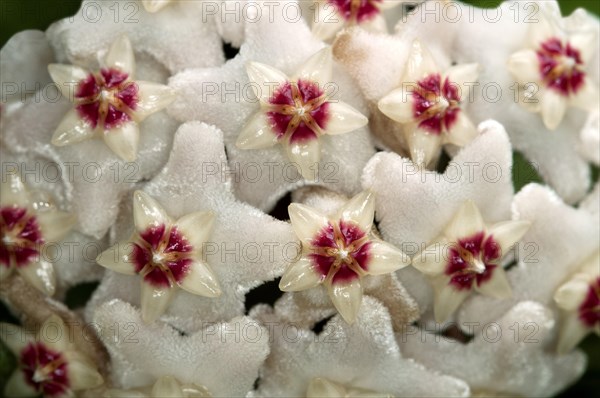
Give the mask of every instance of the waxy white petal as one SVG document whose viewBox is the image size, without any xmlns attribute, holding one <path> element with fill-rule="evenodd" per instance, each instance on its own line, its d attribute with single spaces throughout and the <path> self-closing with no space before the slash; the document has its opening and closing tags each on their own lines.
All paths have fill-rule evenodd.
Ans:
<svg viewBox="0 0 600 398">
<path fill-rule="evenodd" d="M 73 65 L 55 64 L 50 64 L 48 67 L 48 71 L 51 77 L 63 96 L 70 101 L 73 102 L 78 83 L 88 77 L 89 72 L 82 68 Z"/>
<path fill-rule="evenodd" d="M 493 270 L 491 278 L 485 282 L 480 285 L 474 284 L 475 290 L 484 295 L 500 299 L 508 298 L 512 296 L 512 290 L 510 285 L 507 279 L 505 270 L 499 266 Z"/>
<path fill-rule="evenodd" d="M 130 40 L 126 35 L 122 35 L 113 42 L 107 54 L 105 62 L 107 67 L 118 69 L 128 74 L 130 79 L 132 79 L 135 72 L 135 59 L 134 54 Z"/>
<path fill-rule="evenodd" d="M 479 73 L 479 65 L 476 63 L 470 63 L 468 64 L 460 64 L 450 67 L 444 74 L 452 84 L 458 85 L 460 89 L 460 98 L 463 100 L 469 100 L 469 88 L 477 81 Z"/>
<path fill-rule="evenodd" d="M 103 136 L 105 142 L 110 149 L 117 155 L 124 160 L 130 162 L 136 161 L 139 141 L 139 129 L 137 123 L 131 121 L 125 123 L 118 127 L 104 131 Z"/>
<path fill-rule="evenodd" d="M 71 109 L 65 115 L 52 136 L 51 143 L 56 146 L 62 146 L 74 144 L 94 137 L 95 131 L 89 123 L 81 117 L 76 109 Z"/>
<path fill-rule="evenodd" d="M 138 122 L 143 120 L 150 115 L 163 109 L 173 102 L 176 98 L 176 92 L 168 86 L 156 83 L 143 81 L 136 81 L 135 83 L 138 88 L 138 101 L 134 112 L 134 116 Z"/>
<path fill-rule="evenodd" d="M 386 242 L 378 240 L 371 240 L 369 248 L 371 255 L 369 262 L 367 264 L 367 272 L 371 275 L 381 275 L 390 273 L 410 265 L 410 258 L 404 252 L 392 245 Z"/>
<path fill-rule="evenodd" d="M 535 51 L 531 49 L 525 49 L 512 54 L 508 61 L 508 68 L 517 81 L 522 84 L 531 83 L 538 83 L 539 85 L 541 75 L 539 68 L 539 62 L 538 57 Z"/>
<path fill-rule="evenodd" d="M 35 261 L 34 261 L 25 266 L 19 267 L 16 269 L 25 280 L 37 289 L 49 296 L 54 295 L 56 284 L 54 270 L 52 264 L 43 260 Z"/>
<path fill-rule="evenodd" d="M 448 256 L 448 241 L 445 239 L 440 239 L 427 247 L 413 258 L 411 265 L 424 274 L 431 276 L 436 276 L 442 274 L 446 268 Z"/>
<path fill-rule="evenodd" d="M 35 338 L 32 334 L 28 333 L 22 328 L 16 325 L 11 324 L 2 322 L 0 325 L 0 338 L 5 345 L 6 345 L 15 356 L 19 356 L 22 349 L 26 347 L 29 343 L 35 342 Z"/>
<path fill-rule="evenodd" d="M 328 221 L 327 217 L 314 208 L 298 203 L 291 203 L 288 208 L 288 212 L 293 229 L 296 235 L 302 242 L 304 244 L 310 245 L 310 243 L 315 237 L 320 230 L 328 225 Z"/>
<path fill-rule="evenodd" d="M 544 124 L 548 129 L 552 130 L 556 129 L 563 120 L 567 107 L 567 101 L 562 94 L 557 93 L 550 89 L 546 89 L 544 92 L 541 105 L 541 111 Z"/>
<path fill-rule="evenodd" d="M 268 119 L 265 113 L 261 111 L 259 111 L 252 116 L 245 125 L 238 137 L 236 143 L 237 147 L 243 149 L 260 149 L 272 147 L 277 143 L 277 136 L 274 132 Z"/>
<path fill-rule="evenodd" d="M 559 354 L 567 354 L 575 348 L 591 330 L 584 325 L 579 318 L 577 313 L 572 313 L 563 317 L 558 341 L 557 350 Z"/>
<path fill-rule="evenodd" d="M 34 397 L 39 395 L 39 392 L 35 389 L 26 381 L 25 376 L 22 370 L 16 369 L 12 374 L 8 380 L 5 386 L 4 392 L 7 397 L 13 397 L 17 398 L 24 397 Z"/>
<path fill-rule="evenodd" d="M 35 213 L 38 220 L 41 231 L 46 243 L 55 243 L 58 241 L 63 239 L 75 224 L 77 220 L 75 214 L 60 211 L 51 210 L 47 211 L 42 211 Z"/>
<path fill-rule="evenodd" d="M 461 110 L 458 114 L 455 121 L 448 132 L 444 137 L 446 142 L 459 146 L 464 146 L 470 143 L 478 134 L 477 129 L 468 116 Z"/>
<path fill-rule="evenodd" d="M 152 13 L 158 12 L 159 11 L 166 6 L 172 1 L 170 0 L 141 0 L 142 4 L 147 12 Z"/>
<path fill-rule="evenodd" d="M 268 102 L 275 89 L 282 84 L 288 81 L 288 77 L 282 72 L 277 69 L 265 64 L 256 62 L 249 62 L 246 66 L 246 71 L 256 96 L 263 102 Z"/>
<path fill-rule="evenodd" d="M 178 398 L 183 398 L 184 396 L 180 383 L 172 376 L 163 376 L 157 380 L 152 389 L 152 397 Z"/>
<path fill-rule="evenodd" d="M 598 37 L 596 33 L 589 31 L 581 32 L 574 33 L 569 35 L 569 44 L 578 50 L 582 61 L 585 65 L 589 63 L 593 55 L 598 51 Z"/>
<path fill-rule="evenodd" d="M 133 196 L 133 212 L 136 229 L 140 234 L 150 227 L 157 226 L 169 223 L 170 221 L 169 217 L 159 203 L 143 191 L 136 191 Z"/>
<path fill-rule="evenodd" d="M 363 292 L 361 283 L 359 279 L 356 279 L 348 283 L 342 282 L 333 283 L 329 289 L 329 295 L 334 305 L 342 317 L 347 323 L 352 324 L 356 319 L 362 300 Z"/>
<path fill-rule="evenodd" d="M 313 262 L 309 257 L 303 256 L 297 262 L 290 264 L 281 279 L 279 285 L 280 290 L 285 291 L 300 291 L 313 288 L 320 284 L 324 277 L 316 270 Z"/>
<path fill-rule="evenodd" d="M 11 172 L 4 175 L 0 184 L 0 206 L 10 206 L 29 207 L 29 196 L 27 190 L 20 177 L 16 174 Z"/>
<path fill-rule="evenodd" d="M 469 237 L 476 233 L 483 231 L 485 227 L 480 211 L 472 200 L 467 200 L 456 213 L 451 221 L 445 229 L 445 235 L 450 240 L 455 240 Z"/>
<path fill-rule="evenodd" d="M 400 123 L 408 123 L 413 121 L 414 117 L 414 112 L 411 89 L 410 86 L 407 86 L 396 89 L 381 99 L 378 103 L 378 107 L 380 111 L 391 119 Z"/>
<path fill-rule="evenodd" d="M 129 275 L 132 275 L 136 274 L 134 265 L 132 263 L 131 256 L 134 246 L 132 242 L 122 242 L 116 244 L 104 251 L 97 257 L 96 262 L 100 265 L 116 272 Z"/>
<path fill-rule="evenodd" d="M 346 396 L 346 390 L 341 386 L 326 379 L 320 378 L 314 378 L 310 383 L 307 389 L 306 394 L 306 398 L 333 398 L 342 397 Z"/>
<path fill-rule="evenodd" d="M 195 261 L 191 264 L 187 274 L 179 284 L 181 288 L 191 293 L 207 297 L 219 297 L 222 293 L 218 280 L 214 273 L 208 265 L 200 261 Z"/>
<path fill-rule="evenodd" d="M 368 124 L 368 118 L 363 115 L 358 111 L 346 103 L 340 102 L 329 102 L 329 111 L 330 117 L 326 123 L 325 130 L 326 134 L 332 135 L 341 134 L 353 131 L 362 127 Z"/>
<path fill-rule="evenodd" d="M 147 323 L 153 322 L 161 316 L 166 310 L 170 303 L 173 293 L 173 289 L 169 287 L 155 287 L 144 281 L 141 281 L 141 305 L 142 319 Z"/>
<path fill-rule="evenodd" d="M 301 68 L 294 76 L 294 80 L 306 80 L 318 83 L 320 89 L 324 90 L 327 84 L 331 83 L 333 64 L 333 59 L 331 47 L 328 46 L 313 55 L 303 64 Z"/>
<path fill-rule="evenodd" d="M 215 214 L 212 212 L 194 212 L 182 217 L 175 222 L 175 225 L 178 229 L 198 253 L 202 249 L 205 243 L 209 241 L 214 228 L 215 218 Z"/>
<path fill-rule="evenodd" d="M 411 160 L 419 166 L 426 167 L 436 162 L 439 157 L 441 151 L 442 139 L 441 135 L 433 134 L 423 129 L 416 127 L 406 127 L 406 138 L 408 142 L 411 156 Z"/>
<path fill-rule="evenodd" d="M 103 384 L 104 380 L 100 374 L 95 368 L 91 362 L 74 351 L 67 351 L 65 355 L 68 362 L 67 370 L 68 374 L 69 386 L 71 389 L 76 391 L 81 390 L 93 389 Z"/>
<path fill-rule="evenodd" d="M 586 110 L 590 112 L 598 112 L 599 106 L 599 91 L 597 85 L 592 82 L 588 80 L 584 84 L 574 96 L 570 98 L 570 105 Z"/>
<path fill-rule="evenodd" d="M 339 31 L 343 28 L 346 22 L 344 18 L 338 13 L 334 5 L 328 2 L 316 2 L 318 8 L 316 11 L 317 14 L 313 20 L 312 32 L 315 37 L 321 40 L 327 40 L 331 38 Z"/>
<path fill-rule="evenodd" d="M 566 311 L 577 311 L 581 304 L 587 296 L 589 289 L 589 282 L 582 274 L 578 274 L 571 280 L 559 287 L 554 296 L 554 301 L 556 302 L 557 306 Z"/>
<path fill-rule="evenodd" d="M 427 48 L 417 40 L 415 40 L 412 45 L 411 52 L 407 62 L 405 71 L 402 79 L 403 83 L 415 84 L 424 77 L 433 73 L 437 73 L 438 69 L 434 60 L 431 54 Z"/>
<path fill-rule="evenodd" d="M 371 191 L 367 190 L 356 195 L 343 205 L 339 212 L 341 220 L 351 221 L 358 225 L 363 232 L 369 233 L 373 224 L 375 209 L 375 199 L 374 195 Z"/>
<path fill-rule="evenodd" d="M 49 348 L 58 352 L 62 352 L 68 349 L 70 344 L 69 336 L 71 336 L 70 332 L 62 318 L 55 314 L 53 314 L 46 319 L 42 324 L 38 332 L 38 340 Z"/>
<path fill-rule="evenodd" d="M 501 250 L 501 256 L 505 255 L 509 252 L 510 248 L 522 238 L 531 226 L 531 222 L 526 220 L 521 220 L 519 221 L 507 221 L 496 224 L 490 228 L 489 233 L 499 245 Z"/>
<path fill-rule="evenodd" d="M 449 283 L 449 279 L 445 276 L 440 276 L 433 281 L 434 291 L 434 317 L 437 323 L 444 323 L 449 318 L 471 293 L 471 290 L 459 290 Z"/>
<path fill-rule="evenodd" d="M 318 168 L 321 155 L 321 148 L 319 139 L 315 138 L 301 141 L 291 142 L 285 145 L 288 158 L 296 167 L 304 179 L 311 181 L 318 179 Z"/>
</svg>

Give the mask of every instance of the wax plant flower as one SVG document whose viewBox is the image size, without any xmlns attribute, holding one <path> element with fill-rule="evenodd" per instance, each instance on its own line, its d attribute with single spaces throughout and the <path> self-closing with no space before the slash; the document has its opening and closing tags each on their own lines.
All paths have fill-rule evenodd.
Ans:
<svg viewBox="0 0 600 398">
<path fill-rule="evenodd" d="M 139 123 L 151 114 L 161 110 L 174 100 L 174 93 L 166 86 L 150 82 L 134 81 L 135 62 L 130 40 L 125 36 L 121 36 L 112 45 L 107 53 L 103 68 L 99 72 L 91 73 L 77 66 L 52 64 L 48 68 L 51 76 L 63 95 L 74 103 L 74 109 L 70 110 L 58 127 L 52 139 L 52 144 L 60 146 L 73 144 L 100 135 L 115 154 L 127 161 L 134 161 L 137 155 L 139 136 Z"/>
<path fill-rule="evenodd" d="M 36 193 L 28 192 L 20 177 L 13 173 L 2 176 L 0 188 L 0 280 L 4 280 L 11 274 L 16 271 L 32 285 L 49 296 L 54 293 L 56 284 L 53 266 L 47 259 L 48 253 L 45 249 L 48 244 L 55 244 L 66 235 L 74 224 L 75 220 L 72 214 L 58 210 L 55 206 L 43 201 L 37 201 Z"/>
<path fill-rule="evenodd" d="M 321 151 L 319 138 L 324 134 L 333 135 L 350 132 L 366 125 L 369 120 L 351 106 L 333 99 L 327 91 L 331 89 L 332 67 L 333 62 L 330 48 L 326 47 L 314 55 L 304 63 L 302 68 L 290 78 L 278 70 L 267 65 L 253 62 L 248 64 L 247 71 L 251 83 L 256 95 L 260 100 L 261 110 L 250 119 L 238 137 L 237 146 L 243 149 L 259 149 L 272 146 L 279 142 L 285 147 L 288 158 L 299 170 L 304 179 L 318 180 L 316 173 L 321 155 Z"/>
<path fill-rule="evenodd" d="M 300 186 L 318 184 L 351 196 L 360 190 L 359 177 L 362 169 L 374 151 L 367 127 L 356 128 L 365 123 L 365 118 L 354 113 L 337 113 L 350 108 L 333 101 L 312 116 L 324 125 L 313 125 L 313 129 L 329 131 L 316 139 L 315 133 L 303 124 L 295 128 L 297 138 L 304 138 L 289 146 L 285 140 L 281 142 L 285 149 L 295 148 L 291 162 L 281 148 L 241 149 L 236 145 L 244 128 L 250 134 L 262 139 L 263 146 L 273 146 L 276 136 L 257 112 L 265 114 L 265 109 L 258 107 L 262 97 L 257 98 L 254 92 L 259 86 L 250 81 L 247 69 L 249 62 L 264 64 L 281 71 L 264 87 L 264 76 L 260 81 L 260 94 L 269 97 L 273 95 L 278 84 L 299 71 L 309 71 L 306 61 L 321 50 L 320 64 L 312 64 L 319 73 L 308 80 L 319 83 L 319 90 L 330 95 L 335 93 L 333 99 L 345 102 L 364 115 L 367 111 L 361 94 L 344 68 L 333 62 L 333 79 L 321 78 L 330 75 L 331 64 L 323 43 L 315 39 L 304 19 L 291 24 L 283 12 L 273 12 L 271 16 L 244 25 L 244 38 L 238 55 L 218 68 L 195 68 L 178 73 L 170 79 L 169 85 L 178 91 L 178 98 L 168 109 L 168 114 L 181 121 L 199 120 L 214 125 L 223 131 L 231 171 L 235 173 L 234 179 L 236 195 L 239 199 L 268 212 L 281 197 Z M 285 131 L 293 116 L 273 114 L 279 134 Z M 269 15 L 269 2 L 252 2 L 262 16 Z M 292 161 L 302 166 L 313 166 L 307 172 L 308 180 L 300 176 Z M 297 102 L 281 94 L 276 100 L 292 106 Z M 348 131 L 353 123 L 357 130 L 344 134 L 332 135 L 328 133 Z M 297 0 L 290 0 L 285 7 L 299 7 Z M 291 93 L 291 85 L 279 94 Z M 348 121 L 336 119 L 336 115 L 348 117 Z M 295 106 L 285 107 L 286 112 Z M 329 127 L 325 121 L 329 116 Z"/>
<path fill-rule="evenodd" d="M 320 39 L 325 40 L 331 39 L 338 32 L 346 27 L 350 26 L 357 25 L 366 30 L 377 32 L 387 32 L 386 22 L 384 16 L 382 15 L 384 11 L 401 5 L 403 1 L 393 0 L 319 0 L 314 3 L 315 11 L 312 23 L 312 31 L 314 35 Z"/>
<path fill-rule="evenodd" d="M 569 106 L 574 106 L 589 111 L 598 110 L 598 85 L 588 71 L 592 66 L 592 58 L 597 50 L 598 34 L 585 26 L 577 26 L 572 22 L 562 18 L 549 10 L 543 9 L 536 24 L 531 24 L 528 34 L 528 48 L 514 53 L 508 58 L 508 68 L 522 88 L 522 105 L 532 112 L 539 112 L 546 127 L 553 130 L 561 123 Z"/>
<path fill-rule="evenodd" d="M 142 318 L 147 322 L 152 322 L 162 315 L 169 303 L 177 286 L 191 293 L 209 297 L 215 297 L 221 294 L 219 284 L 210 266 L 203 262 L 201 258 L 203 245 L 209 240 L 215 216 L 207 212 L 199 212 L 188 214 L 174 221 L 168 215 L 158 202 L 142 191 L 135 191 L 134 196 L 133 212 L 136 231 L 128 242 L 117 244 L 100 255 L 97 260 L 99 264 L 115 271 L 131 275 L 136 274 L 142 278 L 141 297 Z"/>
<path fill-rule="evenodd" d="M 463 146 L 472 140 L 477 132 L 475 127 L 461 107 L 461 102 L 469 100 L 469 86 L 476 83 L 478 64 L 468 64 L 454 65 L 441 74 L 431 54 L 419 41 L 414 41 L 401 82 L 401 87 L 391 92 L 380 100 L 378 106 L 383 113 L 402 125 L 412 160 L 419 165 L 429 166 L 438 160 L 441 145 L 449 143 L 459 146 Z"/>
<path fill-rule="evenodd" d="M 38 332 L 34 335 L 17 326 L 4 323 L 0 324 L 0 337 L 2 341 L 12 352 L 18 360 L 18 367 L 7 382 L 4 392 L 5 396 L 34 397 L 41 394 L 45 397 L 63 397 L 72 396 L 77 392 L 84 390 L 89 390 L 99 386 L 103 383 L 103 379 L 96 369 L 92 361 L 79 351 L 70 340 L 72 335 L 63 321 L 60 317 L 53 315 L 42 324 Z"/>
<path fill-rule="evenodd" d="M 317 210 L 301 204 L 291 204 L 288 209 L 291 223 L 297 236 L 302 243 L 302 254 L 297 261 L 291 264 L 281 279 L 279 286 L 283 291 L 298 291 L 313 288 L 321 284 L 325 286 L 334 305 L 344 319 L 350 323 L 354 322 L 362 302 L 363 290 L 361 279 L 368 275 L 379 275 L 389 273 L 408 265 L 410 261 L 403 252 L 389 244 L 373 237 L 371 233 L 374 216 L 374 199 L 371 192 L 365 191 L 350 199 L 335 215 L 328 217 Z"/>
<path fill-rule="evenodd" d="M 245 396 L 252 389 L 260 367 L 269 352 L 269 332 L 254 319 L 247 317 L 237 317 L 226 322 L 205 322 L 202 328 L 185 336 L 168 324 L 158 321 L 151 324 L 144 324 L 138 309 L 117 299 L 103 304 L 95 310 L 93 321 L 102 330 L 113 327 L 119 328 L 114 334 L 104 332 L 100 335 L 111 356 L 113 389 L 109 391 L 111 396 L 119 397 L 124 396 L 131 397 L 136 391 L 128 391 L 115 394 L 115 389 L 126 390 L 137 390 L 152 385 L 162 393 L 158 395 L 151 393 L 151 397 L 162 396 L 203 397 L 210 396 Z M 136 333 L 132 336 L 128 325 L 137 325 Z M 166 395 L 167 388 L 171 393 L 176 395 Z"/>
<path fill-rule="evenodd" d="M 413 259 L 413 266 L 431 278 L 435 290 L 434 309 L 435 318 L 439 322 L 444 322 L 473 291 L 500 299 L 510 297 L 512 293 L 501 263 L 503 257 L 507 255 L 511 247 L 520 240 L 530 226 L 529 221 L 504 221 L 487 228 L 479 210 L 472 200 L 468 200 L 461 207 L 436 241 Z"/>
</svg>

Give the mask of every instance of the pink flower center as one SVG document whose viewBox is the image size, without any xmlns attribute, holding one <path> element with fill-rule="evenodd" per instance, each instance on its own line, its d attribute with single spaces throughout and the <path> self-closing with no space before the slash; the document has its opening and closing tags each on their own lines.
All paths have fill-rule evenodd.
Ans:
<svg viewBox="0 0 600 398">
<path fill-rule="evenodd" d="M 118 127 L 132 119 L 131 113 L 136 109 L 138 102 L 138 88 L 136 84 L 128 79 L 128 74 L 113 68 L 101 69 L 99 73 L 87 75 L 88 77 L 79 82 L 75 95 L 76 108 L 81 118 L 87 122 L 94 128 L 100 125 L 103 129 L 108 130 Z"/>
<path fill-rule="evenodd" d="M 367 270 L 370 257 L 370 242 L 365 232 L 360 229 L 360 227 L 353 223 L 345 221 L 339 221 L 339 223 L 330 223 L 325 227 L 321 229 L 312 241 L 311 252 L 310 256 L 323 279 L 332 283 L 341 282 L 347 282 L 364 275 Z"/>
<path fill-rule="evenodd" d="M 15 266 L 20 267 L 27 265 L 38 257 L 40 245 L 44 243 L 43 237 L 35 216 L 31 215 L 27 209 L 14 206 L 12 207 L 4 207 L 0 209 L 0 265 L 7 267 Z"/>
<path fill-rule="evenodd" d="M 501 250 L 499 245 L 491 235 L 486 236 L 484 232 L 479 232 L 470 237 L 458 240 L 449 250 L 449 257 L 445 272 L 450 278 L 450 283 L 459 290 L 467 290 L 473 288 L 473 283 L 477 283 L 478 286 L 490 280 L 499 260 L 501 256 Z"/>
<path fill-rule="evenodd" d="M 580 306 L 579 311 L 579 318 L 586 326 L 591 328 L 600 322 L 600 277 L 597 277 L 590 285 L 586 298 Z"/>
<path fill-rule="evenodd" d="M 583 86 L 585 78 L 585 74 L 582 69 L 583 64 L 579 51 L 571 46 L 568 42 L 565 44 L 557 38 L 552 38 L 542 43 L 537 52 L 540 71 L 543 82 L 550 88 L 566 96 L 574 94 Z"/>
<path fill-rule="evenodd" d="M 57 396 L 65 394 L 68 390 L 69 386 L 69 381 L 67 373 L 67 362 L 63 355 L 50 349 L 41 343 L 31 343 L 22 350 L 20 357 L 20 363 L 27 383 L 45 396 Z"/>
<path fill-rule="evenodd" d="M 413 116 L 419 127 L 433 134 L 438 135 L 444 132 L 448 132 L 455 122 L 460 111 L 460 94 L 458 89 L 458 85 L 452 82 L 447 78 L 442 82 L 440 74 L 432 74 L 419 81 L 418 81 L 412 92 L 413 106 Z"/>
<path fill-rule="evenodd" d="M 146 282 L 157 287 L 171 287 L 175 284 L 180 283 L 187 274 L 193 262 L 191 255 L 193 247 L 181 233 L 174 227 L 168 228 L 164 225 L 150 227 L 140 235 L 138 240 L 134 244 L 132 257 L 136 272 L 143 277 Z"/>
<path fill-rule="evenodd" d="M 335 6 L 339 14 L 346 20 L 351 22 L 362 23 L 373 19 L 376 15 L 380 13 L 379 4 L 383 0 L 328 0 L 329 4 Z"/>
<path fill-rule="evenodd" d="M 273 129 L 279 139 L 283 138 L 291 142 L 308 140 L 316 138 L 322 134 L 329 118 L 327 97 L 315 82 L 300 80 L 296 82 L 287 82 L 279 86 L 275 91 L 269 101 L 270 105 L 267 114 Z"/>
</svg>

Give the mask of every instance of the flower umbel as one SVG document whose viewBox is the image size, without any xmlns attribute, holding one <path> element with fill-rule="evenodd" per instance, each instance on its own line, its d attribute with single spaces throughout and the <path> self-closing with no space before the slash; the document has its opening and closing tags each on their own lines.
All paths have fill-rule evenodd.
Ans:
<svg viewBox="0 0 600 398">
<path fill-rule="evenodd" d="M 291 78 L 268 65 L 252 62 L 247 65 L 247 72 L 256 95 L 260 100 L 261 110 L 250 118 L 238 137 L 236 144 L 243 149 L 258 149 L 270 147 L 280 142 L 286 149 L 289 160 L 295 163 L 304 179 L 316 180 L 314 165 L 320 160 L 320 147 L 319 138 L 324 134 L 333 135 L 346 133 L 357 129 L 367 124 L 368 120 L 356 110 L 343 102 L 336 101 L 325 91 L 332 84 L 331 79 L 333 61 L 330 48 L 325 48 L 312 56 L 296 74 Z"/>
<path fill-rule="evenodd" d="M 476 136 L 476 129 L 462 108 L 462 103 L 469 93 L 469 83 L 474 83 L 477 79 L 478 64 L 462 64 L 453 66 L 441 74 L 429 52 L 420 42 L 415 41 L 402 78 L 402 86 L 381 99 L 377 105 L 383 114 L 402 124 L 412 159 L 417 165 L 428 166 L 438 159 L 441 145 L 449 143 L 463 147 Z"/>
<path fill-rule="evenodd" d="M 134 221 L 136 231 L 128 242 L 118 243 L 101 254 L 97 260 L 100 265 L 121 273 L 132 275 L 137 274 L 141 276 L 141 298 L 142 316 L 145 322 L 152 322 L 162 315 L 168 306 L 176 286 L 193 294 L 209 297 L 216 297 L 222 294 L 217 279 L 208 265 L 201 260 L 201 250 L 211 231 L 214 220 L 213 214 L 208 212 L 198 212 L 189 214 L 173 222 L 159 204 L 149 196 L 141 191 L 136 191 L 134 195 Z"/>
<path fill-rule="evenodd" d="M 498 298 L 507 298 L 512 294 L 501 261 L 511 247 L 520 240 L 530 226 L 529 221 L 511 221 L 501 222 L 487 228 L 478 209 L 472 201 L 467 200 L 446 228 L 440 238 L 415 257 L 412 263 L 415 268 L 432 278 L 432 283 L 435 290 L 434 315 L 437 322 L 444 322 L 461 304 L 471 293 L 473 289 L 482 294 Z"/>
<path fill-rule="evenodd" d="M 161 110 L 174 100 L 174 92 L 166 86 L 155 83 L 134 80 L 135 62 L 131 44 L 127 36 L 122 36 L 111 45 L 105 60 L 105 66 L 93 74 L 77 66 L 53 64 L 48 66 L 49 73 L 63 95 L 74 103 L 74 108 L 63 118 L 52 139 L 54 145 L 61 146 L 73 144 L 100 135 L 112 151 L 127 162 L 136 160 L 139 137 L 139 129 L 138 124 L 150 115 Z"/>
<path fill-rule="evenodd" d="M 37 201 L 27 190 L 20 178 L 15 174 L 11 173 L 3 177 L 1 184 L 0 213 L 0 280 L 4 280 L 15 270 L 32 285 L 46 294 L 53 295 L 55 288 L 55 278 L 52 264 L 41 255 L 45 244 L 55 244 L 66 235 L 75 223 L 75 217 L 69 213 L 58 211 L 54 205 L 47 201 Z"/>
<path fill-rule="evenodd" d="M 368 190 L 349 200 L 333 217 L 327 217 L 311 207 L 299 204 L 291 204 L 288 210 L 292 226 L 297 236 L 302 241 L 302 255 L 296 262 L 291 264 L 281 279 L 279 286 L 282 291 L 300 291 L 324 284 L 334 305 L 346 322 L 351 323 L 355 320 L 361 304 L 363 291 L 361 279 L 367 275 L 380 275 L 390 273 L 409 264 L 409 259 L 402 251 L 372 236 L 371 231 L 374 214 L 374 197 Z"/>
<path fill-rule="evenodd" d="M 91 361 L 77 350 L 69 341 L 70 334 L 64 322 L 57 315 L 52 315 L 42 325 L 35 337 L 21 328 L 10 324 L 0 324 L 1 331 L 0 337 L 17 358 L 18 362 L 18 368 L 12 375 L 6 384 L 4 392 L 6 396 L 33 397 L 42 394 L 46 397 L 55 397 L 72 396 L 74 391 L 86 390 L 97 387 L 103 383 L 103 379 Z"/>
</svg>

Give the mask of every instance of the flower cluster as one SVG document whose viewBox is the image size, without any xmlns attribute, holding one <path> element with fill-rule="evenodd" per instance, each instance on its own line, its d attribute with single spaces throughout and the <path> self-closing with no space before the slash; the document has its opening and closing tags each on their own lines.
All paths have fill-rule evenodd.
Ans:
<svg viewBox="0 0 600 398">
<path fill-rule="evenodd" d="M 80 12 L 41 31 L 20 31 L 2 49 L 0 245 L 0 298 L 23 325 L 0 323 L 0 340 L 14 354 L 16 367 L 5 385 L 5 396 L 210 397 L 301 397 L 553 395 L 568 387 L 585 372 L 586 356 L 575 347 L 590 333 L 600 334 L 600 184 L 592 179 L 600 166 L 599 89 L 599 20 L 581 9 L 563 18 L 556 1 L 504 2 L 493 12 L 453 1 L 404 2 L 400 0 L 230 1 L 141 0 L 135 3 L 135 24 L 114 14 L 115 3 L 83 0 Z M 94 281 L 89 300 L 81 308 L 71 308 L 69 289 Z M 522 176 L 533 166 L 539 179 Z M 88 8 L 97 10 L 91 22 Z"/>
</svg>

